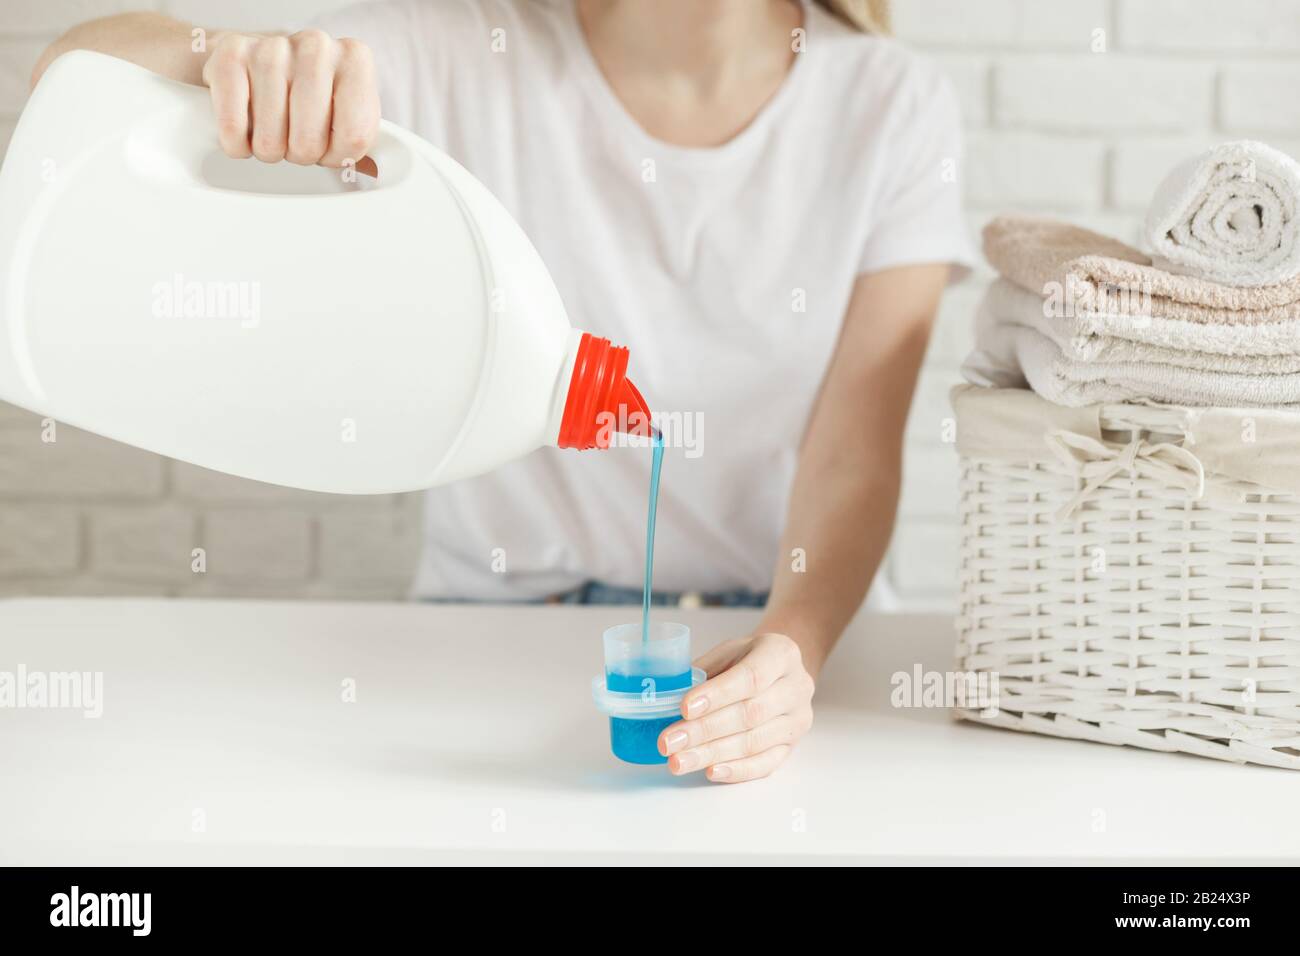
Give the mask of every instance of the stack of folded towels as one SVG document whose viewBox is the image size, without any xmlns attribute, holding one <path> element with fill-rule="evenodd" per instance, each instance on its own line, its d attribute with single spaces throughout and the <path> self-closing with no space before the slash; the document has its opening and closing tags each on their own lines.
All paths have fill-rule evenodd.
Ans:
<svg viewBox="0 0 1300 956">
<path fill-rule="evenodd" d="M 997 387 L 1028 387 L 1055 403 L 1070 406 L 1130 401 L 1202 406 L 1262 407 L 1300 404 L 1300 164 L 1260 142 L 1228 143 L 1191 159 L 1170 173 L 1155 194 L 1143 231 L 1150 257 L 1119 241 L 1061 222 L 1020 217 L 997 218 L 984 229 L 984 254 L 1000 276 L 985 295 L 976 320 L 976 347 L 962 370 L 973 384 Z"/>
</svg>

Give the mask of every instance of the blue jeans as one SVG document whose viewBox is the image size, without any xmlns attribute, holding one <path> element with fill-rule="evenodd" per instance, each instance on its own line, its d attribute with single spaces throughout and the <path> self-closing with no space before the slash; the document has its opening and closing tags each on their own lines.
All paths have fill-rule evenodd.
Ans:
<svg viewBox="0 0 1300 956">
<path fill-rule="evenodd" d="M 641 605 L 643 598 L 642 589 L 612 586 L 595 581 L 590 581 L 572 590 L 546 599 L 542 603 L 601 605 Z M 743 588 L 719 592 L 691 592 L 703 606 L 729 607 L 765 607 L 769 592 L 753 592 Z M 651 591 L 651 604 L 657 606 L 678 606 L 686 592 Z"/>
<path fill-rule="evenodd" d="M 637 606 L 642 605 L 642 591 L 638 588 L 618 587 L 591 581 L 571 590 L 550 597 L 518 602 L 524 604 L 618 605 Z M 719 592 L 690 592 L 702 606 L 715 607 L 764 608 L 769 592 L 752 592 L 743 588 Z M 678 606 L 687 592 L 652 591 L 651 604 L 657 606 Z M 473 599 L 443 598 L 424 598 L 426 602 L 439 604 L 484 603 Z"/>
</svg>

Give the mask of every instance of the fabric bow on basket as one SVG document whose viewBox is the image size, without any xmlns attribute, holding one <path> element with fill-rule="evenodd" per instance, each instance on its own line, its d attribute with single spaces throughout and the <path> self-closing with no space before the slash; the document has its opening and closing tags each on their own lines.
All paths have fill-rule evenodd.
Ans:
<svg viewBox="0 0 1300 956">
<path fill-rule="evenodd" d="M 1067 430 L 1055 429 L 1047 433 L 1045 440 L 1050 450 L 1083 484 L 1073 498 L 1054 513 L 1057 521 L 1065 521 L 1101 487 L 1115 476 L 1127 473 L 1133 477 L 1147 477 L 1167 485 L 1182 488 L 1191 500 L 1202 500 L 1206 487 L 1204 466 L 1197 456 L 1183 447 L 1169 443 L 1150 443 L 1136 435 L 1123 449 L 1117 450 L 1091 437 Z"/>
</svg>

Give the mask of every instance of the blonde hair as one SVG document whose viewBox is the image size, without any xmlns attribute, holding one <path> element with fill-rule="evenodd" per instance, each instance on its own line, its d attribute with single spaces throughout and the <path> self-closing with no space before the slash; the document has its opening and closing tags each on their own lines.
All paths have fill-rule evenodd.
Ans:
<svg viewBox="0 0 1300 956">
<path fill-rule="evenodd" d="M 854 27 L 866 33 L 880 35 L 888 35 L 891 31 L 889 0 L 817 0 L 818 3 Z"/>
</svg>

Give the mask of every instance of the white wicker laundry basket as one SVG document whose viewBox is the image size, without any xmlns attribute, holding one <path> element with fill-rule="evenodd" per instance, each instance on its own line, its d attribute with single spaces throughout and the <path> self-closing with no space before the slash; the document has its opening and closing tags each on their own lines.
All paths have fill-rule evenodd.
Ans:
<svg viewBox="0 0 1300 956">
<path fill-rule="evenodd" d="M 1124 404 L 1065 410 L 1028 392 L 959 386 L 953 393 L 962 476 L 958 668 L 997 678 L 997 707 L 984 711 L 958 708 L 960 717 L 1018 730 L 1300 770 L 1300 414 L 1283 411 L 1178 408 Z"/>
</svg>

